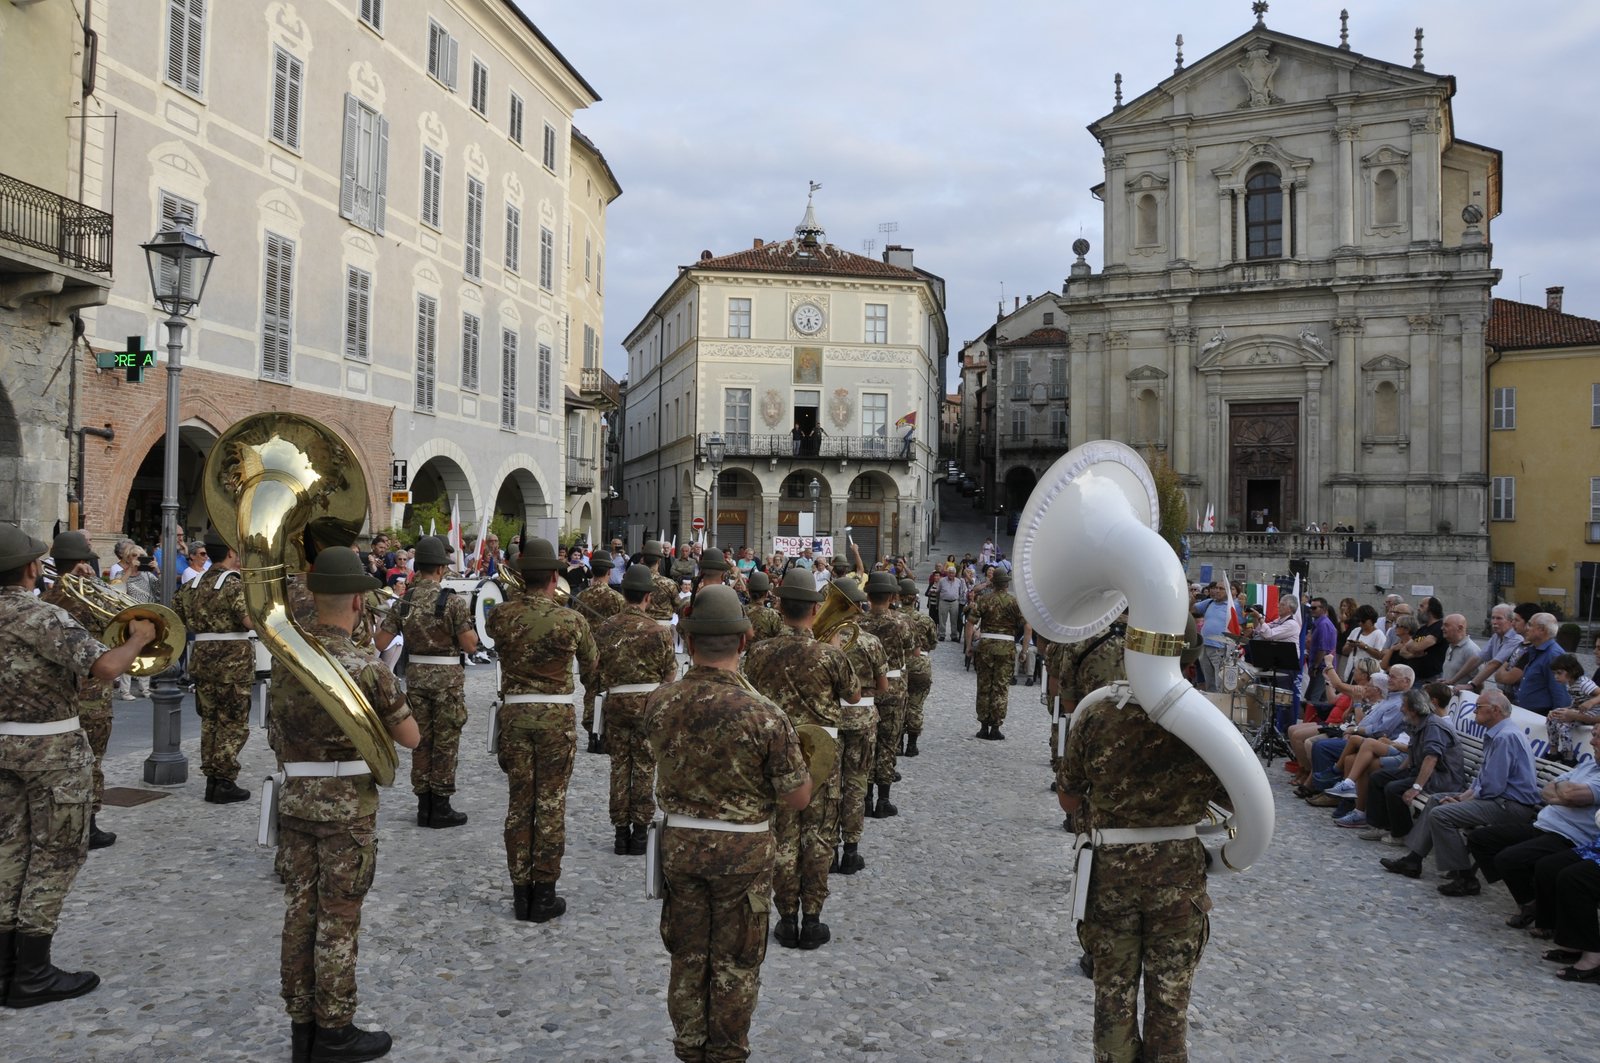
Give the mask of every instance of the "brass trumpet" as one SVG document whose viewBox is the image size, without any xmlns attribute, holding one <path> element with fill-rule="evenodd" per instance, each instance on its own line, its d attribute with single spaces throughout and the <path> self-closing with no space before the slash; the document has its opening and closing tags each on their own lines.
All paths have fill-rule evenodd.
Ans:
<svg viewBox="0 0 1600 1063">
<path fill-rule="evenodd" d="M 492 577 L 508 600 L 515 594 L 521 594 L 525 589 L 525 581 L 516 565 L 515 560 L 509 560 L 497 566 L 496 574 Z M 557 585 L 554 597 L 558 604 L 566 605 L 571 599 L 570 586 L 564 575 L 558 575 Z"/>
<path fill-rule="evenodd" d="M 45 562 L 44 574 L 47 579 L 61 586 L 66 595 L 84 605 L 103 625 L 101 641 L 111 648 L 125 643 L 128 622 L 138 619 L 147 620 L 155 626 L 156 637 L 133 662 L 128 674 L 139 677 L 153 676 L 169 669 L 184 651 L 187 637 L 186 626 L 173 610 L 157 603 L 140 603 L 101 582 L 71 573 L 59 574 L 51 563 Z"/>
<path fill-rule="evenodd" d="M 852 618 L 860 617 L 860 611 L 844 592 L 830 582 L 826 585 L 825 598 L 813 624 L 813 633 L 819 641 L 829 642 L 841 629 L 847 633 L 842 648 L 849 649 L 857 639 L 860 625 Z"/>
</svg>

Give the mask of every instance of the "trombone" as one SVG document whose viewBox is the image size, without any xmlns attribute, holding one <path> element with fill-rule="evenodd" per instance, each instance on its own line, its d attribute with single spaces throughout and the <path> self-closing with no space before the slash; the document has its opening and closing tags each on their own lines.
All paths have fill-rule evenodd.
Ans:
<svg viewBox="0 0 1600 1063">
<path fill-rule="evenodd" d="M 173 610 L 157 603 L 139 603 L 99 581 L 71 573 L 59 574 L 52 562 L 44 562 L 44 577 L 60 586 L 66 596 L 84 605 L 103 626 L 100 640 L 110 647 L 120 646 L 125 640 L 128 623 L 136 619 L 151 621 L 157 636 L 134 661 L 128 673 L 137 677 L 153 676 L 168 670 L 182 654 L 188 637 L 185 625 Z"/>
</svg>

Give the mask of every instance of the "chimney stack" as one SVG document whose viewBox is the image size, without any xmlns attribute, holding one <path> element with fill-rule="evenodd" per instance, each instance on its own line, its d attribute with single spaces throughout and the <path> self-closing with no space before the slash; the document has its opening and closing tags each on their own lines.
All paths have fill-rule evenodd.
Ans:
<svg viewBox="0 0 1600 1063">
<path fill-rule="evenodd" d="M 897 244 L 890 244 L 885 247 L 882 260 L 887 264 L 908 270 L 913 269 L 914 249 Z"/>
<path fill-rule="evenodd" d="M 1014 310 L 1020 309 L 1021 296 L 1015 296 L 1014 299 Z"/>
<path fill-rule="evenodd" d="M 1564 286 L 1552 286 L 1546 288 L 1547 309 L 1558 313 L 1562 312 L 1564 288 Z"/>
<path fill-rule="evenodd" d="M 759 237 L 753 239 L 753 249 L 762 249 L 764 246 L 764 239 Z"/>
</svg>

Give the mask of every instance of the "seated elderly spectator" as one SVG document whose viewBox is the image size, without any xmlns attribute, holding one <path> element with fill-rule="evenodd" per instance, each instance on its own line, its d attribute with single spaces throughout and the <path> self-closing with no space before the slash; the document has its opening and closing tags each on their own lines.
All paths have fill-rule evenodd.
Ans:
<svg viewBox="0 0 1600 1063">
<path fill-rule="evenodd" d="M 1299 614 L 1300 601 L 1295 595 L 1284 595 L 1279 597 L 1279 614 L 1277 618 L 1269 621 L 1263 618 L 1257 629 L 1255 637 L 1267 641 L 1297 643 L 1302 629 Z"/>
<path fill-rule="evenodd" d="M 1376 611 L 1371 605 L 1361 605 L 1353 612 L 1356 624 L 1346 639 L 1343 651 L 1347 656 L 1350 663 L 1342 674 L 1350 680 L 1355 665 L 1363 661 L 1369 661 L 1376 670 L 1382 670 L 1381 658 L 1386 640 L 1385 634 L 1377 627 L 1378 616 Z"/>
<path fill-rule="evenodd" d="M 1443 606 L 1435 596 L 1424 597 L 1420 605 L 1421 612 L 1418 627 L 1412 638 L 1400 653 L 1400 658 L 1414 668 L 1420 682 L 1429 682 L 1439 677 L 1448 647 L 1443 628 Z"/>
<path fill-rule="evenodd" d="M 1313 743 L 1312 750 L 1313 777 L 1306 789 L 1311 792 L 1307 802 L 1315 807 L 1336 807 L 1339 798 L 1323 792 L 1342 781 L 1343 776 L 1336 767 L 1351 739 L 1379 738 L 1392 739 L 1404 732 L 1405 724 L 1401 708 L 1405 693 L 1413 685 L 1414 675 L 1408 666 L 1397 665 L 1388 672 L 1388 692 L 1357 723 L 1356 728 L 1344 737 L 1322 739 Z"/>
<path fill-rule="evenodd" d="M 1481 650 L 1479 661 L 1470 675 L 1447 678 L 1459 693 L 1464 690 L 1480 691 L 1511 658 L 1521 646 L 1523 636 L 1514 628 L 1515 613 L 1513 607 L 1505 603 L 1499 603 L 1492 608 L 1490 618 L 1492 636 Z"/>
<path fill-rule="evenodd" d="M 1523 731 L 1510 722 L 1511 705 L 1500 691 L 1489 691 L 1478 697 L 1474 718 L 1485 730 L 1483 764 L 1470 790 L 1434 799 L 1406 836 L 1406 855 L 1380 861 L 1386 870 L 1414 878 L 1421 877 L 1422 859 L 1432 851 L 1438 870 L 1449 879 L 1438 888 L 1446 896 L 1476 895 L 1480 890 L 1462 832 L 1475 827 L 1526 824 L 1534 819 L 1539 800 L 1533 752 Z"/>
<path fill-rule="evenodd" d="M 1396 641 L 1396 624 L 1401 617 L 1413 615 L 1412 607 L 1398 596 L 1391 595 L 1386 608 L 1386 621 L 1382 626 L 1386 636 L 1385 649 L 1392 648 Z"/>
<path fill-rule="evenodd" d="M 1570 981 L 1600 982 L 1600 918 L 1596 915 L 1600 900 L 1600 835 L 1592 835 L 1585 843 L 1570 850 L 1549 854 L 1538 862 L 1535 877 L 1535 900 L 1540 928 L 1531 932 L 1536 937 L 1553 939 L 1558 947 L 1543 954 L 1545 960 L 1569 965 L 1557 971 L 1557 977 Z"/>
<path fill-rule="evenodd" d="M 1311 744 L 1321 735 L 1325 727 L 1336 727 L 1365 713 L 1388 692 L 1388 677 L 1379 671 L 1375 661 L 1364 661 L 1357 664 L 1355 679 L 1347 683 L 1335 676 L 1328 677 L 1328 685 L 1338 697 L 1325 721 L 1310 721 L 1293 724 L 1285 733 L 1300 771 L 1291 780 L 1296 786 L 1308 786 L 1311 781 Z M 1341 702 L 1346 706 L 1342 712 L 1339 708 Z"/>
<path fill-rule="evenodd" d="M 1446 648 L 1438 678 L 1444 683 L 1452 686 L 1473 674 L 1480 660 L 1481 650 L 1468 634 L 1466 618 L 1461 614 L 1449 614 L 1441 621 Z"/>
<path fill-rule="evenodd" d="M 1600 763 L 1591 759 L 1543 787 L 1538 795 L 1546 803 L 1531 823 L 1481 826 L 1466 833 L 1467 846 L 1487 882 L 1504 881 L 1519 910 L 1506 920 L 1507 925 L 1521 930 L 1538 921 L 1535 889 L 1536 867 L 1548 855 L 1567 852 L 1588 842 L 1595 830 L 1595 808 L 1600 805 Z M 1596 754 L 1600 756 L 1600 729 L 1590 738 Z M 1539 925 L 1553 929 L 1553 921 L 1547 920 Z"/>
<path fill-rule="evenodd" d="M 1415 637 L 1420 624 L 1416 617 L 1406 614 L 1396 617 L 1390 629 L 1387 647 L 1381 654 L 1380 660 L 1386 671 L 1394 664 L 1404 663 L 1407 659 L 1406 648 Z"/>
<path fill-rule="evenodd" d="M 1491 676 L 1491 681 L 1504 693 L 1513 704 L 1518 704 L 1518 688 L 1528 656 L 1532 651 L 1528 623 L 1540 611 L 1535 603 L 1520 603 L 1514 608 L 1512 618 L 1513 630 L 1523 639 L 1517 649 L 1500 669 Z"/>
<path fill-rule="evenodd" d="M 1412 826 L 1411 806 L 1419 794 L 1458 793 L 1467 783 L 1463 752 L 1447 713 L 1453 695 L 1449 688 L 1436 682 L 1428 685 L 1420 699 L 1416 690 L 1409 692 L 1403 707 L 1411 737 L 1404 763 L 1379 769 L 1368 779 L 1367 829 L 1359 836 L 1366 840 L 1384 840 L 1393 845 L 1401 845 Z"/>
<path fill-rule="evenodd" d="M 1522 663 L 1522 676 L 1519 682 L 1515 705 L 1546 717 L 1551 709 L 1570 707 L 1571 697 L 1566 684 L 1557 680 L 1553 671 L 1553 662 L 1562 652 L 1555 640 L 1558 623 L 1551 613 L 1538 613 L 1528 620 L 1525 639 L 1529 648 Z"/>
<path fill-rule="evenodd" d="M 1426 700 L 1414 686 L 1414 676 L 1407 665 L 1394 665 L 1389 674 L 1392 691 L 1397 685 L 1404 688 L 1399 705 L 1401 721 L 1391 729 L 1374 719 L 1349 734 L 1334 770 L 1342 777 L 1325 791 L 1326 795 L 1345 801 L 1354 801 L 1354 808 L 1335 818 L 1336 825 L 1348 828 L 1364 828 L 1367 824 L 1367 779 L 1372 772 L 1381 768 L 1392 770 L 1404 762 L 1411 741 L 1409 724 L 1403 711 L 1412 698 L 1419 699 L 1415 707 L 1419 716 L 1431 715 Z"/>
</svg>

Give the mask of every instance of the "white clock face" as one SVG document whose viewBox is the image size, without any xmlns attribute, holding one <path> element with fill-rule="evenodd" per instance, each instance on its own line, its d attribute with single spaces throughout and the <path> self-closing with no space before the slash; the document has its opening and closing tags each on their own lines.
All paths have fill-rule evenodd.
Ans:
<svg viewBox="0 0 1600 1063">
<path fill-rule="evenodd" d="M 793 322 L 796 330 L 805 335 L 813 335 L 820 331 L 824 324 L 824 315 L 819 308 L 811 304 L 802 304 L 795 309 L 793 316 Z"/>
</svg>

